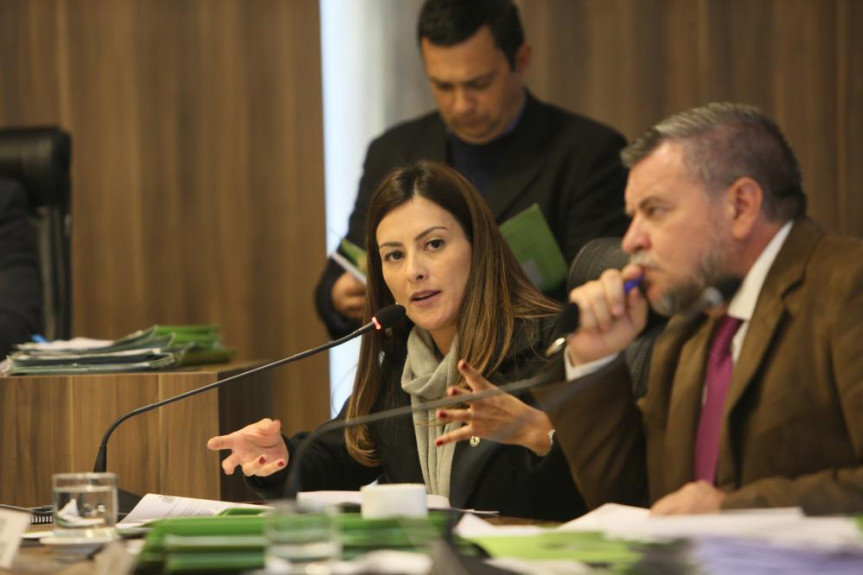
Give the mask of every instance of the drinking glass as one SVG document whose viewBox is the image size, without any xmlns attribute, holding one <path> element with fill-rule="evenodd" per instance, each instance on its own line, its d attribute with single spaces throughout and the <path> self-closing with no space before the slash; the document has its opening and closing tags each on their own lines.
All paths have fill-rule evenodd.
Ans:
<svg viewBox="0 0 863 575">
<path fill-rule="evenodd" d="M 117 497 L 117 476 L 113 473 L 64 473 L 53 475 L 53 498 L 54 534 L 58 537 L 90 538 L 97 539 L 114 537 L 118 506 Z"/>
<path fill-rule="evenodd" d="M 296 575 L 325 575 L 330 574 L 334 561 L 338 559 L 341 552 L 341 544 L 338 531 L 338 506 L 316 504 L 312 502 L 299 502 L 294 499 L 275 502 L 271 511 L 265 516 L 264 527 L 267 543 L 265 562 L 267 573 L 274 573 Z"/>
</svg>

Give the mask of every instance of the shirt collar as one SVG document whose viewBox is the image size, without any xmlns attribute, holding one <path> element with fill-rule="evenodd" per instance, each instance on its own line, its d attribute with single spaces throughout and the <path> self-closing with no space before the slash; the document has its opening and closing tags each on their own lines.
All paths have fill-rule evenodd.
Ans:
<svg viewBox="0 0 863 575">
<path fill-rule="evenodd" d="M 792 228 L 793 222 L 789 221 L 779 230 L 764 249 L 746 275 L 739 289 L 731 301 L 726 315 L 740 319 L 746 322 L 750 321 L 753 315 L 757 301 L 769 271 Z"/>
</svg>

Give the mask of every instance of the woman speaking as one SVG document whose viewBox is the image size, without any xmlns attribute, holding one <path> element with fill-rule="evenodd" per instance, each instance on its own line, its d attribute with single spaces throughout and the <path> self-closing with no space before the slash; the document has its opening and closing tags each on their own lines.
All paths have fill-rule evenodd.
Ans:
<svg viewBox="0 0 863 575">
<path fill-rule="evenodd" d="M 337 418 L 351 418 L 406 405 L 420 406 L 429 401 L 487 387 L 534 376 L 546 365 L 542 356 L 559 308 L 531 284 L 508 247 L 483 199 L 468 181 L 452 169 L 437 163 L 421 162 L 389 174 L 371 198 L 367 217 L 368 297 L 366 315 L 396 302 L 406 308 L 406 319 L 387 330 L 364 333 L 353 391 Z M 423 482 L 431 493 L 448 497 L 453 507 L 500 511 L 502 515 L 564 521 L 585 511 L 560 449 L 552 443 L 549 417 L 530 405 L 530 398 L 501 394 L 449 410 L 421 410 L 407 416 L 323 434 L 305 450 L 299 469 L 293 469 L 292 459 L 306 434 L 284 438 L 278 421 L 265 419 L 228 435 L 211 438 L 207 448 L 232 452 L 221 464 L 228 475 L 240 465 L 251 486 L 268 497 L 282 496 L 288 472 L 297 473 L 303 490 L 355 489 L 378 479 L 381 483 Z"/>
</svg>

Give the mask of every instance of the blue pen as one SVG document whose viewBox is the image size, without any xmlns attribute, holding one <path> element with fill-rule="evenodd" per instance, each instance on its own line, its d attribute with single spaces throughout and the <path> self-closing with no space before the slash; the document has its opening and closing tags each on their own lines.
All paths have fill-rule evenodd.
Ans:
<svg viewBox="0 0 863 575">
<path fill-rule="evenodd" d="M 48 343 L 48 340 L 43 336 L 39 334 L 34 334 L 31 336 L 31 340 L 36 343 Z"/>
<path fill-rule="evenodd" d="M 625 281 L 624 286 L 624 293 L 627 294 L 634 288 L 638 286 L 643 282 L 643 275 L 638 278 L 630 280 Z"/>
</svg>

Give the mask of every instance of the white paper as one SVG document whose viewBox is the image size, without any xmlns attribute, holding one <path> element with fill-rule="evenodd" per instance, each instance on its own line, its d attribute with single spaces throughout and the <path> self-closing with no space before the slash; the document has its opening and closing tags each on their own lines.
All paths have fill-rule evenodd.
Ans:
<svg viewBox="0 0 863 575">
<path fill-rule="evenodd" d="M 80 337 L 77 337 L 70 340 L 55 340 L 50 342 L 28 343 L 20 344 L 16 347 L 22 351 L 56 351 L 60 350 L 67 351 L 82 351 L 104 347 L 114 344 L 114 340 L 103 340 Z"/>
<path fill-rule="evenodd" d="M 21 541 L 22 535 L 30 524 L 30 514 L 28 513 L 4 509 L 0 509 L 0 568 L 6 569 L 11 567 L 13 561 Z"/>
<path fill-rule="evenodd" d="M 846 517 L 806 517 L 800 508 L 778 508 L 729 511 L 713 514 L 674 516 L 650 516 L 648 509 L 612 504 L 606 504 L 582 517 L 560 526 L 562 530 L 589 530 L 600 531 L 609 537 L 636 540 L 664 540 L 677 538 L 726 537 L 757 540 L 783 546 L 836 550 L 841 549 L 863 549 L 863 537 L 854 520 Z"/>
<path fill-rule="evenodd" d="M 454 530 L 456 534 L 465 538 L 480 537 L 532 535 L 549 530 L 536 525 L 496 525 L 470 514 L 466 514 L 461 519 Z"/>
<path fill-rule="evenodd" d="M 248 508 L 267 509 L 267 506 L 181 497 L 155 494 L 146 494 L 134 508 L 117 526 L 122 529 L 137 527 L 151 520 L 173 517 L 213 516 L 227 509 L 236 508 Z"/>
<path fill-rule="evenodd" d="M 609 503 L 602 506 L 578 518 L 560 526 L 560 530 L 575 531 L 604 531 L 619 526 L 635 525 L 643 523 L 649 516 L 649 510 L 645 508 Z"/>
<path fill-rule="evenodd" d="M 362 496 L 360 491 L 337 491 L 333 490 L 329 491 L 324 490 L 322 491 L 316 491 L 300 492 L 297 497 L 299 501 L 328 505 L 345 504 L 352 504 L 360 506 L 362 502 Z M 448 499 L 442 496 L 429 494 L 427 497 L 427 503 L 428 509 L 441 510 L 447 510 L 451 509 L 450 504 Z"/>
</svg>

